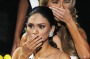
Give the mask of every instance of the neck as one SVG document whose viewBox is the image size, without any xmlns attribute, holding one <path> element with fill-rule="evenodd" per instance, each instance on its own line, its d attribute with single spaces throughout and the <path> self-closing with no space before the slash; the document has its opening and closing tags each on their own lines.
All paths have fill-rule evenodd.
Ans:
<svg viewBox="0 0 90 59">
<path fill-rule="evenodd" d="M 49 51 L 48 50 L 50 51 L 50 47 L 51 47 L 49 43 L 48 42 L 47 40 L 46 42 L 44 42 L 41 49 L 36 53 L 35 52 L 35 56 L 36 58 L 46 56 L 48 54 L 45 54 Z"/>
</svg>

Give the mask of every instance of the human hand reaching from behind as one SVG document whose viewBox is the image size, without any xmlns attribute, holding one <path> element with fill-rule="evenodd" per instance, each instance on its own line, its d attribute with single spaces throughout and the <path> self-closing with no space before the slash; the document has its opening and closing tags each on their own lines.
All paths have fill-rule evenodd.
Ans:
<svg viewBox="0 0 90 59">
<path fill-rule="evenodd" d="M 58 21 L 62 21 L 67 24 L 72 18 L 70 11 L 63 3 L 61 6 L 61 8 L 53 6 L 54 7 L 50 7 L 52 10 L 56 20 Z"/>
</svg>

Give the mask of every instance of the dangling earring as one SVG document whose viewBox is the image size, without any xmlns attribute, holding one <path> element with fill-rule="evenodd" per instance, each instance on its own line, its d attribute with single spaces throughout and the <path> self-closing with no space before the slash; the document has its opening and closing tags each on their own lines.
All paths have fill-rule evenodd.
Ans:
<svg viewBox="0 0 90 59">
<path fill-rule="evenodd" d="M 49 37 L 52 37 L 53 36 L 53 32 L 51 31 L 50 30 Z"/>
</svg>

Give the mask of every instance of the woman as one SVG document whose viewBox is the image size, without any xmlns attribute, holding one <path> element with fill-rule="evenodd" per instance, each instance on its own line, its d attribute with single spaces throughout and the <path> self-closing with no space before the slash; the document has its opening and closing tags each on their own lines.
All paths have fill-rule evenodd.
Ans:
<svg viewBox="0 0 90 59">
<path fill-rule="evenodd" d="M 56 36 L 53 38 L 59 38 L 57 40 L 53 39 L 56 44 L 57 44 L 58 48 L 62 51 L 64 51 L 70 55 L 76 55 L 78 53 L 78 56 L 81 58 L 90 58 L 90 55 L 89 46 L 85 39 L 87 39 L 86 36 L 86 35 L 82 28 L 80 28 L 80 27 L 76 21 L 75 22 L 76 16 L 76 11 L 74 7 L 75 1 L 76 0 L 40 0 L 41 5 L 40 3 L 40 5 L 48 6 L 52 9 L 54 14 L 57 15 L 55 17 L 57 20 L 59 24 L 59 20 L 60 22 L 61 20 L 63 25 L 58 24 L 60 25 L 58 26 L 62 26 L 61 27 L 58 34 L 59 36 L 60 37 Z M 21 30 L 20 32 L 22 25 L 19 27 L 19 25 L 20 24 L 24 22 L 24 21 L 22 21 L 22 19 L 21 20 L 20 22 L 20 18 L 22 18 L 23 18 L 23 20 L 26 20 L 23 16 L 26 15 L 23 13 L 26 12 L 28 4 L 27 1 L 28 0 L 24 1 L 26 0 L 22 1 L 27 4 L 25 4 L 21 3 L 26 7 L 22 10 L 22 9 L 20 10 L 24 11 L 18 14 L 23 14 L 22 15 L 22 17 L 18 17 L 19 18 L 18 21 L 19 24 L 18 24 L 17 25 L 18 28 L 16 28 L 16 33 L 15 31 L 16 35 L 15 34 L 16 37 L 15 38 L 19 38 L 20 34 Z M 69 31 L 70 32 L 70 36 L 67 32 Z M 60 41 L 60 39 L 64 39 L 62 40 Z M 64 45 L 67 47 L 62 46 Z M 61 42 L 65 42 L 63 43 L 62 43 Z M 67 44 L 63 44 L 65 43 L 66 43 Z M 21 15 L 17 15 L 19 16 Z M 64 21 L 64 25 L 63 23 Z M 69 30 L 67 30 L 68 28 Z M 16 39 L 18 40 L 20 39 Z M 74 45 L 73 43 L 74 41 Z M 74 26 L 71 26 L 72 25 Z M 77 53 L 76 52 L 77 50 Z"/>
<path fill-rule="evenodd" d="M 79 54 L 77 55 L 81 58 L 86 58 L 84 59 L 89 58 L 90 58 L 90 49 L 88 44 L 86 40 L 87 39 L 86 35 L 84 31 L 79 25 L 76 21 L 76 17 L 77 19 L 76 14 L 76 9 L 74 8 L 75 2 L 75 0 L 40 0 L 40 5 L 47 6 L 49 6 L 53 11 L 55 17 L 58 22 L 58 25 L 60 21 L 64 22 L 64 25 L 60 25 L 61 27 L 61 29 L 60 29 L 58 34 L 61 39 L 62 47 L 63 48 L 59 48 L 61 49 L 68 53 L 68 54 L 72 56 L 73 55 Z M 57 41 L 53 39 L 54 41 L 57 45 L 58 47 L 59 44 L 55 42 L 59 41 L 58 39 Z M 65 45 L 67 47 L 62 46 Z M 69 30 L 70 34 L 68 32 Z M 77 54 L 76 52 L 77 50 Z M 62 35 L 63 34 L 65 35 Z"/>
<path fill-rule="evenodd" d="M 34 59 L 70 59 L 70 57 L 65 53 L 60 51 L 59 49 L 55 48 L 55 46 L 52 39 L 53 35 L 51 34 L 54 33 L 54 35 L 57 31 L 55 30 L 59 28 L 55 27 L 57 26 L 57 24 L 55 20 L 54 21 L 54 16 L 52 10 L 47 7 L 41 6 L 37 7 L 36 7 L 33 9 L 28 17 L 27 28 L 26 27 L 27 32 L 26 30 L 27 34 L 27 41 L 24 43 L 22 47 L 18 47 L 14 53 L 12 57 L 12 59 L 28 59 L 31 54 L 34 54 Z M 49 40 L 51 41 L 51 45 L 50 46 Z M 53 42 L 53 46 L 52 44 Z"/>
</svg>

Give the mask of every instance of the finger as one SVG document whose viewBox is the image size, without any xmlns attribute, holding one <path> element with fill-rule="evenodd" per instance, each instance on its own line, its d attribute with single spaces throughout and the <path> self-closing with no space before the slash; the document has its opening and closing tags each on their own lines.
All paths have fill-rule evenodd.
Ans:
<svg viewBox="0 0 90 59">
<path fill-rule="evenodd" d="M 35 47 L 36 45 L 43 41 L 43 39 L 41 38 L 39 38 L 37 39 L 32 42 L 31 41 L 31 46 Z"/>
<path fill-rule="evenodd" d="M 40 37 L 37 37 L 37 38 L 30 42 L 25 42 L 27 43 L 23 44 L 29 48 L 30 46 L 30 50 L 31 49 L 37 45 L 39 43 L 43 41 L 44 40 Z"/>
<path fill-rule="evenodd" d="M 60 21 L 56 16 L 54 17 L 57 22 Z M 55 14 L 54 13 L 54 15 L 55 15 Z"/>
<path fill-rule="evenodd" d="M 54 9 L 51 10 L 55 13 L 57 13 L 63 15 L 64 13 L 64 11 L 59 10 L 54 8 Z"/>
<path fill-rule="evenodd" d="M 59 14 L 59 15 L 58 17 L 58 13 L 54 13 L 55 18 L 56 16 L 56 21 L 58 19 L 60 21 L 65 21 L 61 19 L 63 19 L 63 16 Z"/>
<path fill-rule="evenodd" d="M 34 40 L 40 36 L 37 35 L 35 36 L 28 36 L 27 43 L 30 43 Z"/>
<path fill-rule="evenodd" d="M 63 21 L 62 18 L 60 18 L 57 14 L 53 14 L 55 15 L 55 19 L 58 21 Z"/>
<path fill-rule="evenodd" d="M 33 46 L 34 45 L 30 46 L 25 46 L 25 49 L 28 50 L 33 51 L 33 53 L 36 49 L 37 48 L 41 46 L 42 44 L 42 42 L 38 43 L 37 45 Z"/>
<path fill-rule="evenodd" d="M 57 12 L 53 10 L 54 16 L 59 18 L 63 18 L 63 17 L 62 13 Z"/>
<path fill-rule="evenodd" d="M 65 10 L 62 8 L 54 7 L 50 7 L 50 9 L 59 11 L 63 12 Z"/>
<path fill-rule="evenodd" d="M 38 44 L 32 49 L 35 50 L 41 46 L 42 44 L 42 42 Z"/>
<path fill-rule="evenodd" d="M 32 39 L 31 39 L 26 42 L 25 42 L 23 46 L 24 46 L 29 49 L 32 50 L 33 48 L 34 46 L 35 48 L 35 44 L 36 45 L 43 40 L 40 40 L 43 38 L 36 36 Z M 29 39 L 29 38 L 28 37 L 28 39 Z"/>
</svg>

